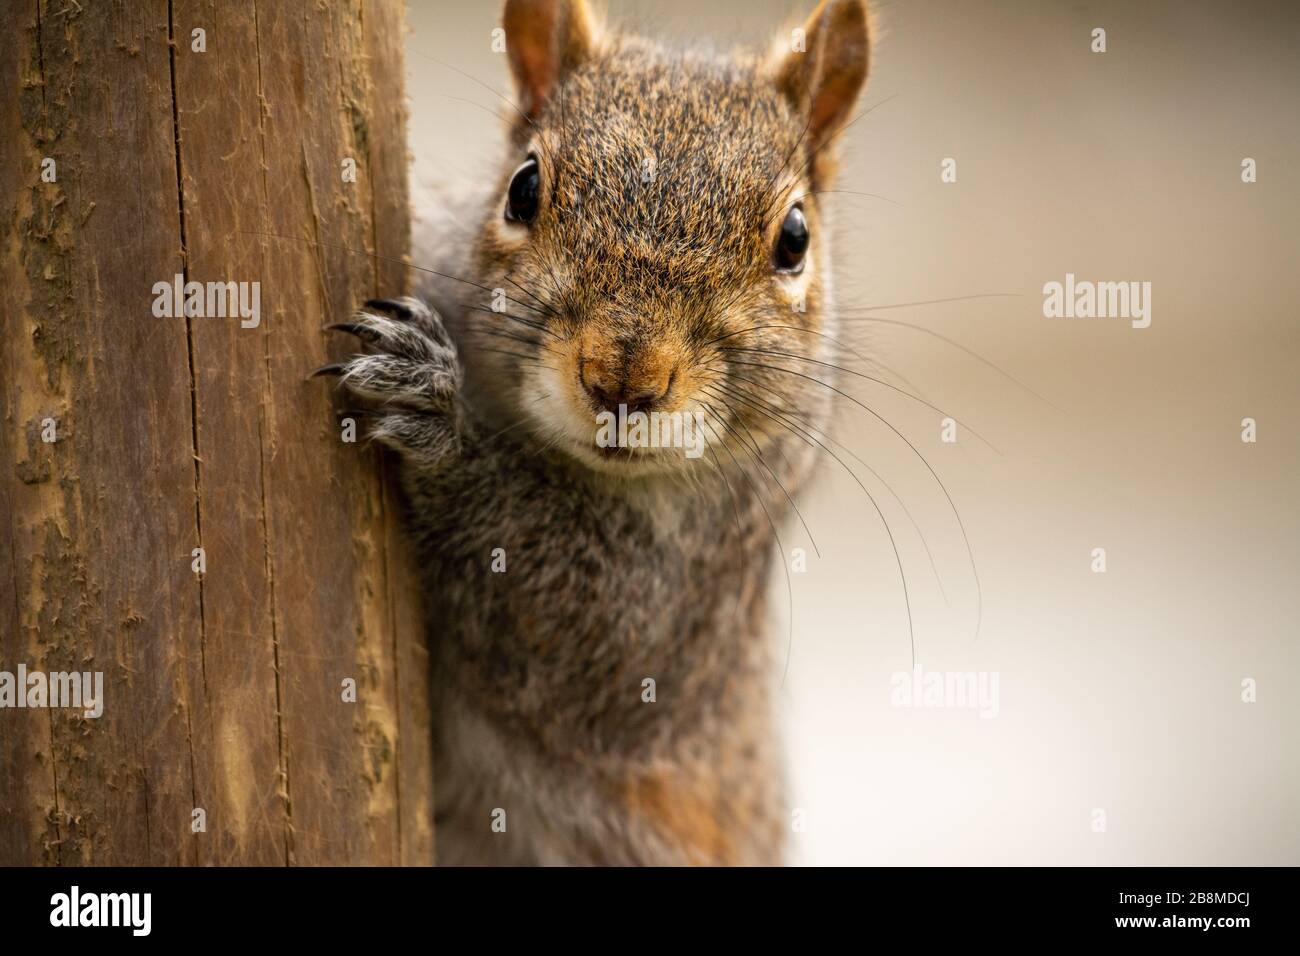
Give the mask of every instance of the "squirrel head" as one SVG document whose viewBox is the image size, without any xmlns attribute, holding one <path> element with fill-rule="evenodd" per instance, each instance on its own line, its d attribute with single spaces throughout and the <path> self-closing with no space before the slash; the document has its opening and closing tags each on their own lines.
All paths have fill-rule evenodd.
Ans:
<svg viewBox="0 0 1300 956">
<path fill-rule="evenodd" d="M 811 381 L 773 367 L 817 371 L 773 352 L 818 359 L 828 324 L 829 262 L 823 194 L 832 175 L 832 145 L 847 122 L 866 78 L 870 45 L 867 13 L 862 0 L 824 0 L 801 28 L 785 31 L 770 56 L 671 51 L 643 39 L 601 28 L 583 0 L 506 0 L 504 15 L 506 48 L 519 99 L 510 137 L 511 151 L 473 253 L 479 282 L 494 295 L 491 307 L 476 309 L 473 319 L 493 381 L 503 383 L 519 413 L 541 437 L 595 468 L 627 475 L 682 467 L 692 456 L 680 447 L 602 447 L 601 428 L 614 415 L 646 414 L 653 432 L 670 422 L 684 435 L 693 427 L 725 460 L 780 433 L 773 416 L 803 416 Z"/>
</svg>

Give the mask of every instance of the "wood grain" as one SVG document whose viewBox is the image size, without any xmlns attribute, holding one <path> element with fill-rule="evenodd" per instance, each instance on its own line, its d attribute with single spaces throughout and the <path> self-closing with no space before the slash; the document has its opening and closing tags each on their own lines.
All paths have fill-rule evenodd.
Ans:
<svg viewBox="0 0 1300 956">
<path fill-rule="evenodd" d="M 304 381 L 307 371 L 354 348 L 322 325 L 345 319 L 364 298 L 403 291 L 408 240 L 401 3 L 30 3 L 0 34 L 0 82 L 18 95 L 0 97 L 0 466 L 0 670 L 103 670 L 105 714 L 94 720 L 68 709 L 0 709 L 0 864 L 424 864 L 432 861 L 430 733 L 421 618 L 402 542 L 388 462 L 370 447 L 342 442 L 329 385 Z M 154 317 L 154 284 L 178 274 L 187 281 L 259 283 L 261 324 L 243 329 L 238 316 Z M 40 181 L 45 156 L 57 162 L 57 182 Z M 45 418 L 57 420 L 57 442 L 40 440 Z M 190 570 L 195 547 L 205 549 L 206 574 Z M 206 811 L 207 832 L 192 833 L 193 809 Z M 341 699 L 347 677 L 358 683 L 356 704 Z M 193 30 L 205 30 L 206 51 L 193 49 Z M 356 161 L 355 183 L 342 174 L 347 159 Z"/>
</svg>

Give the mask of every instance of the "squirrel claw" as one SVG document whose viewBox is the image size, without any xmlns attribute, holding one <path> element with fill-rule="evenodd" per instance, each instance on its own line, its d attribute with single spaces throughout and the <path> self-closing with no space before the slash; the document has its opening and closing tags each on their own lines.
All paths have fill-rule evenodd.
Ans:
<svg viewBox="0 0 1300 956">
<path fill-rule="evenodd" d="M 336 362 L 327 364 L 316 369 L 307 375 L 309 380 L 324 375 L 329 376 L 337 376 L 342 374 L 346 368 L 347 362 Z"/>
<path fill-rule="evenodd" d="M 379 406 L 371 409 L 351 408 L 335 413 L 342 417 L 350 416 L 366 422 L 367 438 L 396 449 L 404 458 L 420 468 L 440 467 L 459 446 L 458 393 L 461 381 L 461 369 L 454 344 L 436 313 L 415 298 L 375 299 L 365 302 L 369 311 L 358 312 L 351 320 L 325 326 L 325 330 L 342 331 L 356 336 L 369 346 L 367 352 L 319 368 L 309 376 L 339 376 L 338 385 L 352 397 Z"/>
<path fill-rule="evenodd" d="M 368 308 L 373 308 L 381 310 L 401 319 L 411 319 L 414 313 L 407 305 L 400 301 L 391 299 L 369 299 L 363 304 Z"/>
<path fill-rule="evenodd" d="M 375 336 L 372 330 L 363 325 L 352 322 L 339 322 L 325 326 L 326 331 L 341 331 L 361 338 L 365 338 L 373 340 Z"/>
</svg>

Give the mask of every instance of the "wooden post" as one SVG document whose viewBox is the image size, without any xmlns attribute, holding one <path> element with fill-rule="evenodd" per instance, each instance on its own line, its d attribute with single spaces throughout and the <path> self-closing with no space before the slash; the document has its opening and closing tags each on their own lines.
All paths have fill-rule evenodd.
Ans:
<svg viewBox="0 0 1300 956">
<path fill-rule="evenodd" d="M 432 862 L 430 738 L 423 629 L 398 528 L 397 501 L 377 450 L 344 441 L 328 384 L 304 381 L 310 369 L 348 353 L 354 343 L 321 327 L 345 319 L 365 298 L 403 291 L 408 238 L 403 71 L 404 10 L 399 0 L 305 4 L 276 0 L 256 4 L 163 0 L 117 3 L 15 0 L 0 41 L 0 566 L 0 672 L 103 672 L 102 717 L 65 707 L 0 709 L 0 864 L 411 864 Z M 161 285 L 238 282 L 260 315 L 239 314 L 233 294 L 221 315 L 169 315 Z"/>
</svg>

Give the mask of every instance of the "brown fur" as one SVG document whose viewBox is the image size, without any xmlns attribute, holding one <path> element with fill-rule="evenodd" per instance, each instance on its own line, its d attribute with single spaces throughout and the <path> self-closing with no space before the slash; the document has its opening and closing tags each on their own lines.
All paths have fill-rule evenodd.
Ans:
<svg viewBox="0 0 1300 956">
<path fill-rule="evenodd" d="M 743 815 L 728 811 L 718 791 L 717 781 L 710 775 L 683 780 L 679 770 L 664 773 L 638 775 L 628 782 L 624 805 L 631 818 L 645 820 L 668 841 L 680 848 L 687 861 L 693 864 L 714 864 L 733 865 L 738 862 L 735 834 L 746 832 L 748 824 Z"/>
<path fill-rule="evenodd" d="M 647 41 L 601 30 L 579 0 L 509 0 L 504 21 L 523 110 L 468 262 L 444 268 L 459 280 L 432 289 L 456 341 L 447 340 L 437 316 L 407 308 L 434 343 L 409 362 L 410 343 L 380 316 L 364 317 L 369 337 L 397 353 L 358 360 L 344 375 L 353 392 L 385 402 L 373 434 L 403 452 L 411 525 L 429 593 L 439 721 L 435 745 L 439 856 L 445 862 L 752 864 L 780 862 L 788 823 L 773 715 L 773 660 L 765 601 L 778 527 L 816 459 L 816 444 L 800 437 L 829 427 L 829 392 L 736 348 L 777 350 L 821 360 L 833 329 L 824 203 L 830 141 L 847 118 L 866 72 L 866 19 L 857 0 L 824 3 L 809 21 L 808 51 L 775 59 L 667 51 Z M 651 394 L 658 410 L 703 412 L 709 423 L 707 455 L 694 461 L 670 450 L 600 454 L 593 446 L 593 386 Z M 532 225 L 504 221 L 501 211 L 511 174 L 531 152 L 541 165 L 541 209 Z M 812 242 L 801 275 L 775 272 L 772 255 L 783 219 L 796 202 L 806 211 Z M 490 829 L 496 808 L 508 815 L 505 833 Z M 493 549 L 504 549 L 506 571 L 492 571 Z M 655 680 L 655 702 L 641 699 L 644 679 Z"/>
</svg>

